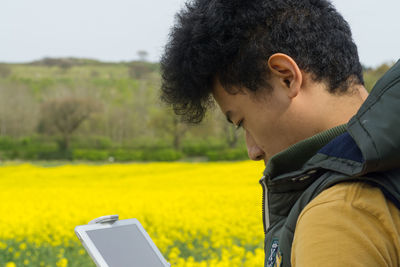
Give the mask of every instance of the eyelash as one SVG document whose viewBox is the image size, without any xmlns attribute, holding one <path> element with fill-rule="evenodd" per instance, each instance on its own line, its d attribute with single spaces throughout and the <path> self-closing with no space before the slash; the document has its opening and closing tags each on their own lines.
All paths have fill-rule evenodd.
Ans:
<svg viewBox="0 0 400 267">
<path fill-rule="evenodd" d="M 240 120 L 236 126 L 236 130 L 240 129 L 242 127 L 243 121 L 244 120 Z"/>
</svg>

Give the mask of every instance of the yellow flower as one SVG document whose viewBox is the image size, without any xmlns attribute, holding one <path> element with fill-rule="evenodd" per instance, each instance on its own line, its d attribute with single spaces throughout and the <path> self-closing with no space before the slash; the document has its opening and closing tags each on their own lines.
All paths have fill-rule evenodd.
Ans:
<svg viewBox="0 0 400 267">
<path fill-rule="evenodd" d="M 19 245 L 19 249 L 21 250 L 25 250 L 27 247 L 26 243 L 22 243 Z"/>
<path fill-rule="evenodd" d="M 3 242 L 0 241 L 0 249 L 4 249 L 7 248 L 7 244 Z"/>
<path fill-rule="evenodd" d="M 16 267 L 16 264 L 13 262 L 7 262 L 5 266 L 6 267 Z"/>
<path fill-rule="evenodd" d="M 68 263 L 68 260 L 65 258 L 61 258 L 56 264 L 57 267 L 67 267 Z"/>
<path fill-rule="evenodd" d="M 29 260 L 28 266 L 65 267 L 69 264 L 64 254 L 72 250 L 76 256 L 71 260 L 77 266 L 84 265 L 86 253 L 73 230 L 76 225 L 82 225 L 99 216 L 110 214 L 119 214 L 121 219 L 136 218 L 140 221 L 158 248 L 173 266 L 213 267 L 234 266 L 263 266 L 263 237 L 262 222 L 260 218 L 262 189 L 258 182 L 264 167 L 262 163 L 246 161 L 229 163 L 165 163 L 90 165 L 67 165 L 56 167 L 39 167 L 28 164 L 0 165 L 0 202 L 8 205 L 0 205 L 0 214 L 7 214 L 7 217 L 0 217 L 0 249 L 5 249 L 12 254 L 16 250 Z M 51 254 L 57 256 L 57 260 L 51 262 L 47 253 L 50 246 Z M 15 267 L 15 263 L 9 263 L 5 267 Z M 6 245 L 12 243 L 15 248 Z"/>
<path fill-rule="evenodd" d="M 20 257 L 21 252 L 20 251 L 16 251 L 14 254 L 14 258 L 17 259 Z"/>
</svg>

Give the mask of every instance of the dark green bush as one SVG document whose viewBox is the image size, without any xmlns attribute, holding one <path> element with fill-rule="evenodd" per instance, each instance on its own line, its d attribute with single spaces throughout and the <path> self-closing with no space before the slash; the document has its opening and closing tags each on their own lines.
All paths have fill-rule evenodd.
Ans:
<svg viewBox="0 0 400 267">
<path fill-rule="evenodd" d="M 18 152 L 15 150 L 5 150 L 1 151 L 1 159 L 4 160 L 13 160 L 18 158 Z"/>
<path fill-rule="evenodd" d="M 26 155 L 25 159 L 34 160 L 36 159 L 41 160 L 72 160 L 73 158 L 73 154 L 71 150 L 62 151 L 55 149 L 51 149 L 53 150 L 42 150 L 40 151 L 36 154 L 26 154 Z"/>
<path fill-rule="evenodd" d="M 139 138 L 132 140 L 126 141 L 121 144 L 124 148 L 147 150 L 151 149 L 153 150 L 166 149 L 170 149 L 171 145 L 169 141 L 160 139 L 149 138 L 145 137 L 147 138 Z"/>
<path fill-rule="evenodd" d="M 164 149 L 156 150 L 150 149 L 152 150 L 148 150 L 144 151 L 142 160 L 147 161 L 174 161 L 182 158 L 183 154 L 180 152 L 173 149 Z"/>
<path fill-rule="evenodd" d="M 124 144 L 120 149 L 107 138 L 97 137 L 91 137 L 87 138 L 81 137 L 76 137 L 71 140 L 72 151 L 63 151 L 58 149 L 56 141 L 59 139 L 44 139 L 39 136 L 34 136 L 17 139 L 6 137 L 0 137 L 0 160 L 13 160 L 17 159 L 26 160 L 78 160 L 101 161 L 110 160 L 118 162 L 137 161 L 175 161 L 187 157 L 206 157 L 211 161 L 217 161 L 242 160 L 247 159 L 246 148 L 228 149 L 224 143 L 201 140 L 188 140 L 183 144 L 181 152 L 170 148 L 166 142 L 161 141 L 147 142 L 141 142 L 134 140 L 138 143 Z"/>
<path fill-rule="evenodd" d="M 82 160 L 99 161 L 103 161 L 108 159 L 109 157 L 109 152 L 107 151 L 102 150 L 86 149 L 74 149 L 72 155 L 72 159 L 77 160 Z"/>
<path fill-rule="evenodd" d="M 113 157 L 115 161 L 139 161 L 143 159 L 143 151 L 137 150 L 125 150 L 119 149 L 110 153 L 110 157 L 111 155 Z"/>
<path fill-rule="evenodd" d="M 185 155 L 190 156 L 203 156 L 207 155 L 208 152 L 216 150 L 223 149 L 222 147 L 220 148 L 216 147 L 212 147 L 202 144 L 193 144 L 191 145 L 185 145 L 182 149 Z"/>
<path fill-rule="evenodd" d="M 227 145 L 219 140 L 211 138 L 206 139 L 208 140 L 189 139 L 185 141 L 182 145 L 182 151 L 185 155 L 190 157 L 195 156 L 206 156 L 208 152 L 212 151 L 216 151 L 223 150 L 227 149 Z"/>
<path fill-rule="evenodd" d="M 14 139 L 10 137 L 4 136 L 5 137 L 0 137 L 0 150 L 9 150 L 15 148 L 15 147 L 17 144 L 17 143 Z"/>
<path fill-rule="evenodd" d="M 114 146 L 113 145 L 112 141 L 107 137 L 98 136 L 88 137 L 82 137 L 78 136 L 80 137 L 74 137 L 71 142 L 71 146 L 74 148 L 79 149 L 110 149 Z"/>
<path fill-rule="evenodd" d="M 62 152 L 58 151 L 55 143 L 48 143 L 32 138 L 27 137 L 19 139 L 13 139 L 6 137 L 2 137 L 0 140 L 0 146 L 1 158 L 4 159 L 14 160 L 15 159 L 28 160 L 51 159 L 67 159 L 71 158 L 70 152 Z"/>
</svg>

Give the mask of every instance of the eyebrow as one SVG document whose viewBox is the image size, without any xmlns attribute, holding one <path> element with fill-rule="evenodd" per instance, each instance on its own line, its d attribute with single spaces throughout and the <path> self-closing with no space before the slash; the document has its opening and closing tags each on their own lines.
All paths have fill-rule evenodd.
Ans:
<svg viewBox="0 0 400 267">
<path fill-rule="evenodd" d="M 230 117 L 231 115 L 231 111 L 227 111 L 225 114 L 226 118 L 229 123 L 233 124 L 233 123 Z"/>
</svg>

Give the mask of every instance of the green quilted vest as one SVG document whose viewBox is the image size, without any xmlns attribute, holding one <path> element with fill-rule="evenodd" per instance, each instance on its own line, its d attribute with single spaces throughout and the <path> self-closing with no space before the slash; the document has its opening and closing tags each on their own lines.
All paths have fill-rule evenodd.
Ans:
<svg viewBox="0 0 400 267">
<path fill-rule="evenodd" d="M 263 177 L 260 181 L 263 188 L 263 218 L 265 234 L 265 266 L 291 266 L 290 258 L 292 245 L 297 219 L 304 207 L 322 191 L 338 183 L 346 181 L 362 181 L 379 187 L 387 198 L 400 208 L 400 60 L 379 80 L 358 112 L 347 124 L 329 130 L 295 144 L 286 150 L 274 156 L 267 164 Z"/>
</svg>

